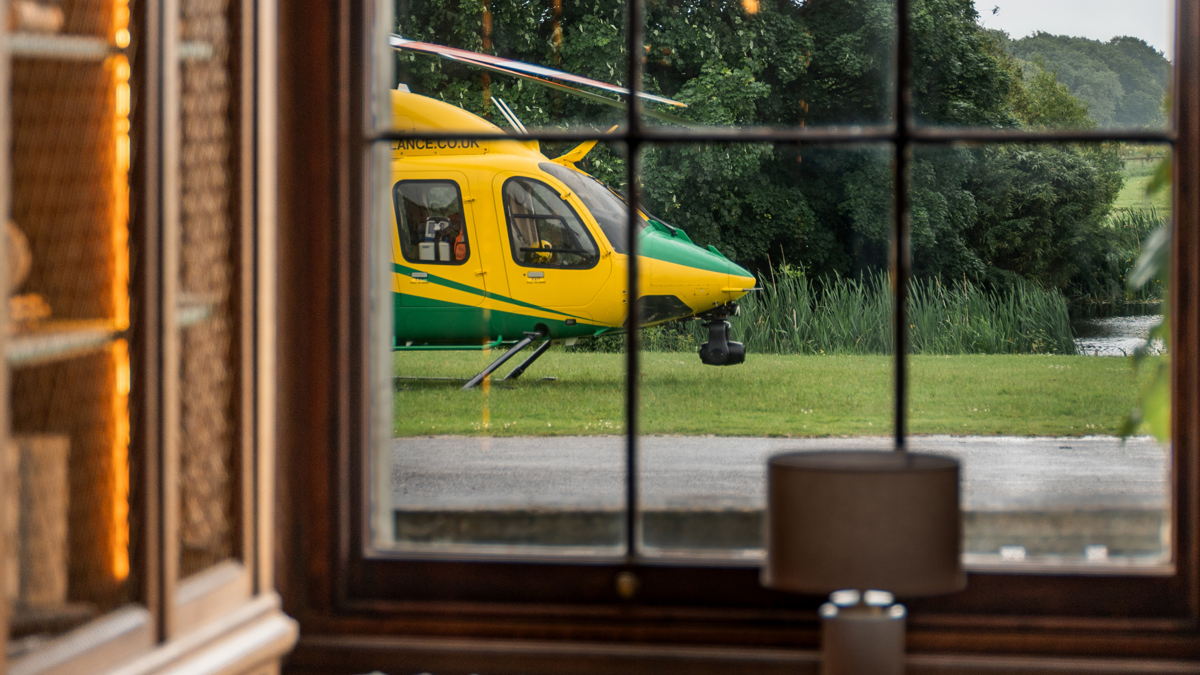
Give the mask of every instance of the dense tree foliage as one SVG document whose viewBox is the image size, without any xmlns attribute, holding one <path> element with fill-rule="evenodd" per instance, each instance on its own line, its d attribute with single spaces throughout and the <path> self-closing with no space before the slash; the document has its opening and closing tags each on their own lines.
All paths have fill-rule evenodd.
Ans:
<svg viewBox="0 0 1200 675">
<path fill-rule="evenodd" d="M 887 124 L 892 106 L 891 59 L 894 18 L 890 3 L 879 0 L 759 0 L 752 15 L 736 0 L 649 0 L 646 8 L 645 87 L 689 104 L 682 114 L 706 125 Z M 891 227 L 891 147 L 798 147 L 788 144 L 742 143 L 647 147 L 642 154 L 642 188 L 648 210 L 759 272 L 785 261 L 815 279 L 855 275 L 885 267 Z M 1115 149 L 1065 146 L 919 149 L 912 170 L 912 247 L 915 272 L 1000 285 L 1021 277 L 1075 294 L 1088 294 L 1094 261 L 1104 256 L 1103 218 L 1121 185 Z M 1005 50 L 1004 36 L 980 28 L 971 0 L 914 0 L 914 113 L 924 124 L 1051 128 L 1089 126 L 1088 108 L 1037 61 L 1021 60 Z M 623 3 L 618 0 L 563 0 L 557 13 L 551 0 L 482 4 L 476 0 L 409 0 L 397 15 L 405 36 L 476 50 L 489 52 L 556 67 L 614 83 L 624 80 Z M 400 56 L 400 76 L 413 88 L 492 118 L 490 96 L 502 97 L 529 126 L 593 125 L 604 129 L 620 120 L 621 111 L 498 75 L 492 76 L 431 57 Z M 617 187 L 624 183 L 624 161 L 615 148 L 599 146 L 579 166 Z"/>
<path fill-rule="evenodd" d="M 1162 53 L 1135 37 L 1116 37 L 1107 42 L 1081 38 L 1038 33 L 1006 44 L 1007 49 L 1030 68 L 1038 66 L 1053 72 L 1071 93 L 1087 104 L 1090 117 L 1101 126 L 1121 126 L 1139 128 L 1164 126 L 1166 122 L 1163 106 L 1171 66 Z"/>
</svg>

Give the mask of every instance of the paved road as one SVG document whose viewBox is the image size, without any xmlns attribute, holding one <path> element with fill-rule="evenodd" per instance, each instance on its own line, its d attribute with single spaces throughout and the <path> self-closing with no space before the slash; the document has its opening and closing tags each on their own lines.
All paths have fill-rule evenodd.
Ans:
<svg viewBox="0 0 1200 675">
<path fill-rule="evenodd" d="M 393 440 L 393 505 L 407 509 L 546 508 L 550 509 L 619 508 L 624 502 L 624 437 L 421 437 Z M 967 511 L 1034 510 L 1155 509 L 1167 507 L 1169 453 L 1150 438 L 1132 439 L 1123 446 L 1115 437 L 1051 438 L 926 436 L 911 438 L 912 449 L 954 456 L 963 463 L 963 501 Z M 761 508 L 764 504 L 764 470 L 767 457 L 787 450 L 889 448 L 889 438 L 808 439 L 648 436 L 642 439 L 640 454 L 642 502 L 649 508 Z"/>
</svg>

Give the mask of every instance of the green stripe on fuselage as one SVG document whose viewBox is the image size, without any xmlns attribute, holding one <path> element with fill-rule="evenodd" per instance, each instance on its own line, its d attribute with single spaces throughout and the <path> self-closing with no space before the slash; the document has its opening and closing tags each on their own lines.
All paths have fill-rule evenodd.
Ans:
<svg viewBox="0 0 1200 675">
<path fill-rule="evenodd" d="M 549 336 L 553 339 L 596 335 L 598 325 L 580 322 L 570 326 L 565 323 L 566 319 L 551 319 L 475 306 L 469 306 L 412 295 L 404 295 L 401 305 L 402 294 L 394 293 L 394 339 L 397 346 L 410 342 L 417 344 L 471 344 L 500 337 L 507 339 L 519 339 L 524 333 L 535 331 L 539 325 L 550 330 Z"/>
<path fill-rule="evenodd" d="M 572 318 L 581 318 L 575 315 L 558 310 L 543 307 L 497 294 L 475 287 L 457 282 L 425 272 L 394 263 L 393 267 L 395 272 L 407 275 L 417 272 L 427 273 L 427 281 L 456 290 L 481 296 L 485 298 L 494 299 L 521 307 L 560 315 Z M 421 296 L 408 295 L 407 297 L 412 298 Z"/>
<path fill-rule="evenodd" d="M 667 232 L 661 231 L 656 227 L 650 227 L 641 231 L 639 239 L 639 252 L 641 256 L 708 271 L 742 277 L 752 277 L 750 272 L 722 256 L 697 246 L 685 237 L 674 237 Z"/>
</svg>

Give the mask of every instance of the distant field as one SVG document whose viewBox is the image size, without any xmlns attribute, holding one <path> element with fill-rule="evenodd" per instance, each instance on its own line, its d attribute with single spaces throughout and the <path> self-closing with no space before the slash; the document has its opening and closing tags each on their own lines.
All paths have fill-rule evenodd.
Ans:
<svg viewBox="0 0 1200 675">
<path fill-rule="evenodd" d="M 1165 213 L 1170 205 L 1171 192 L 1168 188 L 1160 190 L 1153 196 L 1147 196 L 1146 189 L 1156 169 L 1159 159 L 1152 161 L 1126 161 L 1123 171 L 1124 184 L 1113 206 L 1114 209 L 1142 209 L 1155 208 Z M 1159 156 L 1152 152 L 1151 156 Z"/>
<path fill-rule="evenodd" d="M 1164 212 L 1170 208 L 1170 190 L 1162 190 L 1151 197 L 1146 195 L 1146 187 L 1151 179 L 1151 175 L 1131 175 L 1127 174 L 1122 188 L 1113 206 L 1114 209 L 1144 209 L 1152 207 Z"/>
<path fill-rule="evenodd" d="M 890 434 L 892 414 L 892 358 L 884 356 L 749 355 L 744 365 L 723 368 L 703 366 L 692 353 L 646 353 L 642 355 L 641 431 L 648 434 L 809 436 Z M 1134 400 L 1135 382 L 1127 359 L 1077 356 L 911 356 L 910 433 L 1049 435 L 1113 434 Z M 462 382 L 398 380 L 395 386 L 393 429 L 395 436 L 459 434 L 526 435 L 618 434 L 624 431 L 624 360 L 621 354 L 581 354 L 551 350 L 517 382 L 494 382 L 487 390 L 459 391 Z M 409 352 L 394 356 L 394 374 L 404 376 L 468 378 L 494 357 L 476 352 Z"/>
</svg>

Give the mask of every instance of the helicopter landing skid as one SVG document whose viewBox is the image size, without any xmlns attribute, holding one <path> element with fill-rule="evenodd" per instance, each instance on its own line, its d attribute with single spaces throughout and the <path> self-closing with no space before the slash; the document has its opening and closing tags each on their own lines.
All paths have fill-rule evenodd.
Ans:
<svg viewBox="0 0 1200 675">
<path fill-rule="evenodd" d="M 551 345 L 551 341 L 547 339 L 540 345 L 526 359 L 503 378 L 503 381 L 514 380 L 520 377 L 530 365 L 534 362 L 549 349 Z"/>
<path fill-rule="evenodd" d="M 511 358 L 537 340 L 546 337 L 545 333 L 539 331 L 528 333 L 482 371 L 471 379 L 463 386 L 462 390 L 469 390 L 475 387 Z M 539 358 L 549 348 L 551 341 L 547 339 L 527 358 L 503 379 L 507 380 L 519 378 L 531 364 Z"/>
</svg>

